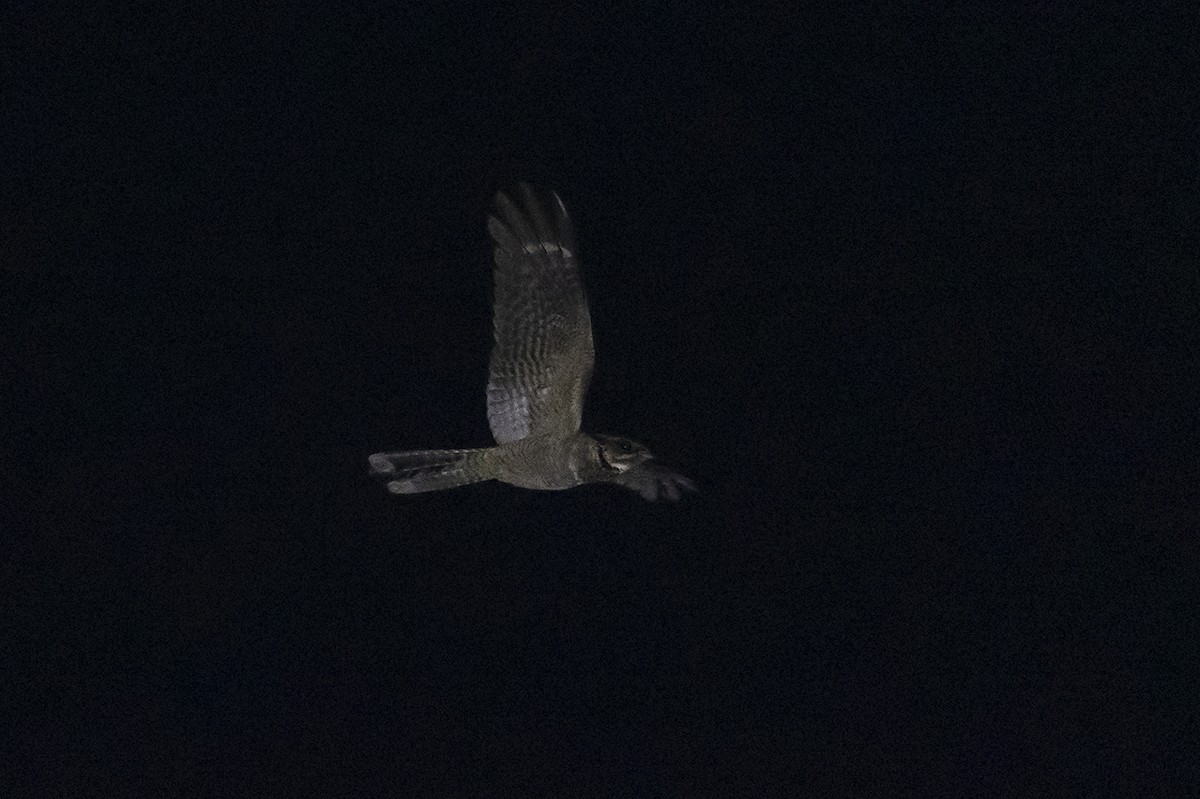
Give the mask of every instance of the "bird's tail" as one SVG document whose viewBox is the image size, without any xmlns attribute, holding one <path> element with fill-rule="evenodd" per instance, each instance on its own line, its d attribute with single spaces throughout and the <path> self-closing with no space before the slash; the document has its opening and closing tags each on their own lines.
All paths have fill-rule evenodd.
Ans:
<svg viewBox="0 0 1200 799">
<path fill-rule="evenodd" d="M 369 456 L 371 473 L 385 480 L 388 490 L 393 493 L 406 494 L 446 489 L 493 478 L 488 449 L 451 449 L 447 450 L 426 450 L 379 453 Z"/>
</svg>

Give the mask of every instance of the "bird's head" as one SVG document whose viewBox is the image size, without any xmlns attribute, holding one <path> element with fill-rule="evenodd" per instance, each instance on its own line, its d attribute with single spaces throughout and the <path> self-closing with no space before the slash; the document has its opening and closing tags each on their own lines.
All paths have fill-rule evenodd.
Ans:
<svg viewBox="0 0 1200 799">
<path fill-rule="evenodd" d="M 626 437 L 602 435 L 597 434 L 593 436 L 598 445 L 598 454 L 602 464 L 605 468 L 615 472 L 621 473 L 652 459 L 652 453 L 643 445 Z"/>
<path fill-rule="evenodd" d="M 595 435 L 597 455 L 606 474 L 602 479 L 625 487 L 638 492 L 647 500 L 654 501 L 661 499 L 672 501 L 678 500 L 684 491 L 697 491 L 696 486 L 692 481 L 656 460 L 645 446 L 628 438 L 615 436 Z"/>
</svg>

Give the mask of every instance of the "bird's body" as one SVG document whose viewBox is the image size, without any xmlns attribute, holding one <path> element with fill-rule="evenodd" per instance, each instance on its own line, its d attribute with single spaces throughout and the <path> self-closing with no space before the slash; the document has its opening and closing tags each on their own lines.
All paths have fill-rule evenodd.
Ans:
<svg viewBox="0 0 1200 799">
<path fill-rule="evenodd" d="M 384 478 L 393 493 L 418 493 L 493 479 L 530 489 L 559 490 L 596 482 L 613 482 L 640 492 L 646 499 L 678 498 L 681 489 L 694 490 L 692 482 L 655 462 L 646 448 L 626 438 L 581 433 L 582 407 L 593 367 L 593 346 L 588 306 L 579 273 L 572 225 L 562 202 L 555 194 L 549 215 L 532 190 L 521 184 L 522 208 L 501 192 L 497 196 L 497 215 L 487 220 L 495 257 L 494 346 L 490 360 L 487 390 L 489 424 L 498 446 L 482 449 L 405 451 L 370 455 L 372 472 Z"/>
<path fill-rule="evenodd" d="M 503 444 L 490 450 L 493 455 L 497 479 L 523 488 L 549 490 L 565 489 L 596 481 L 603 476 L 595 453 L 596 441 L 582 432 L 566 437 L 535 435 Z"/>
</svg>

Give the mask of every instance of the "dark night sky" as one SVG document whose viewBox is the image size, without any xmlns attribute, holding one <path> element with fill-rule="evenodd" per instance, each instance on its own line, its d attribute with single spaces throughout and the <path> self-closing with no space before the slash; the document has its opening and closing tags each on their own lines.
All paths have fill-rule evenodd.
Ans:
<svg viewBox="0 0 1200 799">
<path fill-rule="evenodd" d="M 13 464 L 4 477 L 6 651 L 5 797 L 64 793 L 257 795 L 1135 795 L 1152 782 L 1191 784 L 1152 732 L 1183 726 L 1186 648 L 1167 593 L 1191 552 L 1168 535 L 1197 476 L 1194 464 L 1157 457 L 1195 439 L 1195 422 L 1160 410 L 1195 406 L 1197 278 L 1182 266 L 1194 250 L 1196 162 L 1175 115 L 1197 97 L 1172 64 L 1170 14 L 1125 19 L 1043 4 L 962 3 L 911 10 L 778 15 L 746 6 L 709 14 L 689 5 L 582 11 L 559 4 L 518 13 L 240 10 L 5 14 L 2 45 L 4 313 Z M 367 477 L 366 454 L 381 449 L 484 445 L 491 278 L 485 221 L 494 192 L 520 179 L 560 191 L 576 217 L 595 327 L 597 366 L 584 426 L 634 436 L 696 478 L 703 491 L 671 507 L 603 486 L 551 494 L 488 483 L 439 494 L 392 498 Z"/>
</svg>

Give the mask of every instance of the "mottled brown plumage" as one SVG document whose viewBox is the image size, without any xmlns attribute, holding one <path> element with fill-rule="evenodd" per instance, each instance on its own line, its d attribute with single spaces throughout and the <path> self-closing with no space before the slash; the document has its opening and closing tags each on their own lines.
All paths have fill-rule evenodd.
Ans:
<svg viewBox="0 0 1200 799">
<path fill-rule="evenodd" d="M 583 404 L 593 367 L 593 346 L 589 310 L 580 275 L 572 225 L 562 200 L 552 192 L 548 212 L 528 185 L 519 184 L 520 206 L 502 192 L 496 195 L 497 214 L 487 220 L 495 259 L 494 338 L 487 389 L 488 419 L 497 447 L 465 450 L 427 450 L 373 454 L 369 459 L 372 472 L 383 477 L 392 493 L 418 493 L 492 479 L 531 489 L 556 490 L 594 482 L 611 482 L 635 490 L 648 499 L 677 499 L 682 490 L 695 490 L 692 482 L 657 463 L 645 447 L 624 437 L 585 434 L 580 429 Z"/>
</svg>

